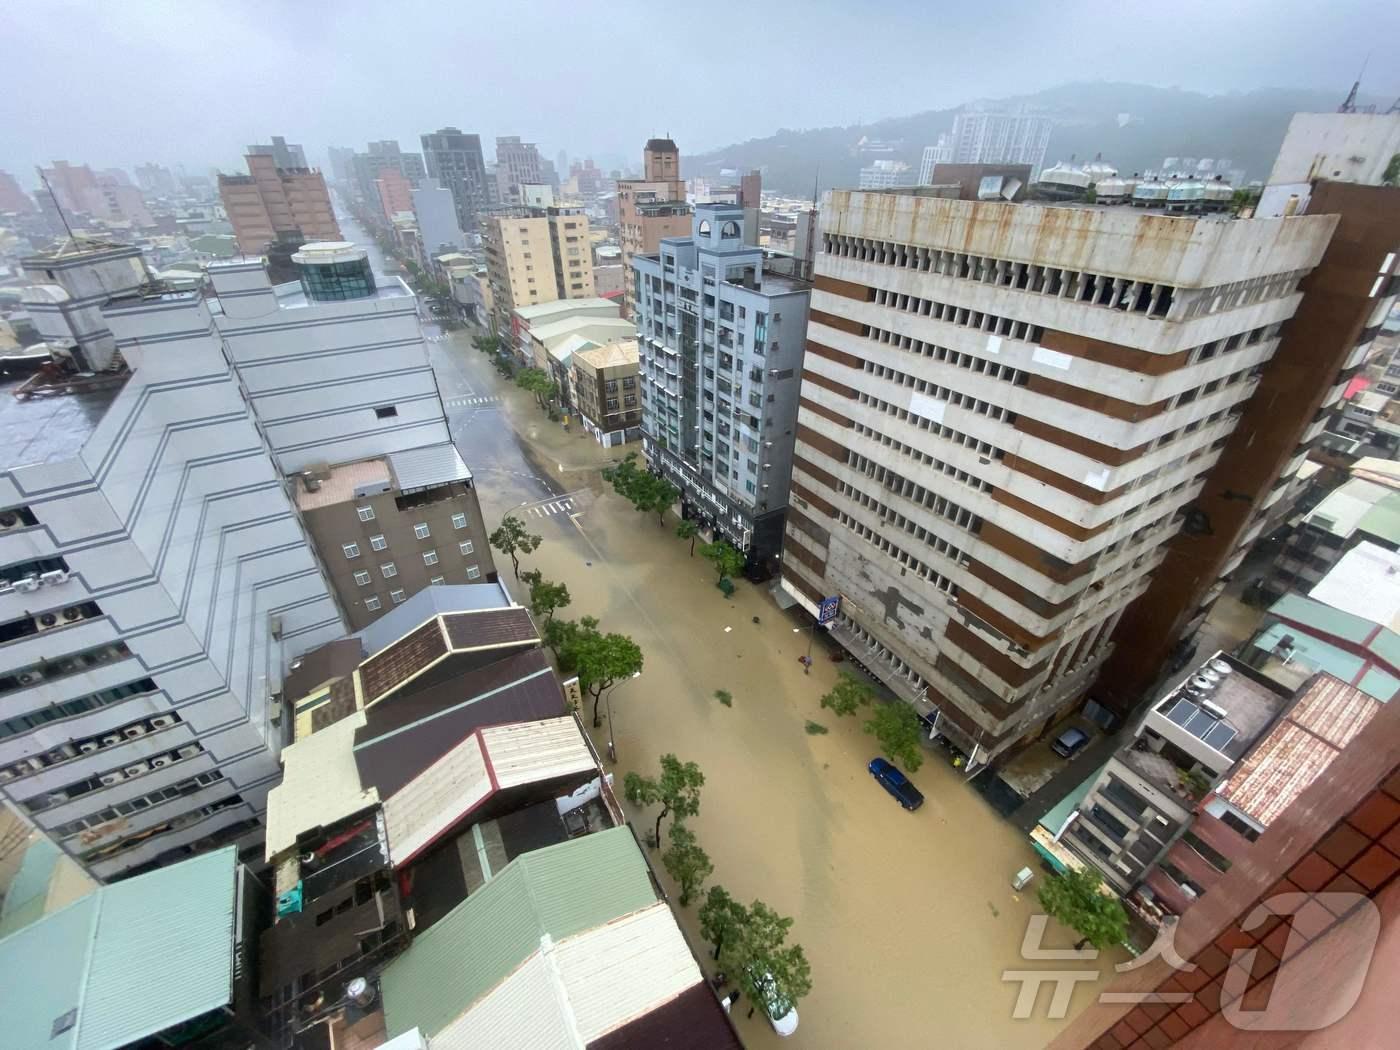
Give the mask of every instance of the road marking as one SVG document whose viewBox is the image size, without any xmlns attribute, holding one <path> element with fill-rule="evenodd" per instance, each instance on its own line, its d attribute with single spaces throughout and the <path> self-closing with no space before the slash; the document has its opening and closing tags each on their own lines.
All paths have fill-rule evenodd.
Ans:
<svg viewBox="0 0 1400 1050">
<path fill-rule="evenodd" d="M 575 508 L 572 498 L 565 498 L 552 500 L 530 508 L 529 513 L 536 517 L 551 517 L 557 514 L 562 513 L 570 516 Z"/>
<path fill-rule="evenodd" d="M 460 407 L 481 406 L 499 403 L 503 400 L 497 396 L 478 396 L 474 397 L 461 396 L 444 399 L 446 407 Z"/>
</svg>

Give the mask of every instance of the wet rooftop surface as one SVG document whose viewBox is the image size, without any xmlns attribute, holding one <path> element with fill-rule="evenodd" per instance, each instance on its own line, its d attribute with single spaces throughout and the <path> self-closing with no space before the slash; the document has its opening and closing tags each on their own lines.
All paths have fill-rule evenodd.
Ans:
<svg viewBox="0 0 1400 1050">
<path fill-rule="evenodd" d="M 38 387 L 43 392 L 22 399 L 14 395 L 32 376 L 0 376 L 0 454 L 0 467 L 5 469 L 76 458 L 89 437 L 130 376 L 97 376 L 89 380 L 78 379 L 68 384 Z"/>
</svg>

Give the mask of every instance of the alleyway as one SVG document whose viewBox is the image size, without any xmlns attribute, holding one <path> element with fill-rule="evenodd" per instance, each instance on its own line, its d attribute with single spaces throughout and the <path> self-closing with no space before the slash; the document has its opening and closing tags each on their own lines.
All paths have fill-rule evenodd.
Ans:
<svg viewBox="0 0 1400 1050">
<path fill-rule="evenodd" d="M 877 749 L 854 718 L 841 722 L 818 708 L 818 699 L 835 679 L 836 667 L 820 659 L 808 677 L 797 662 L 808 641 L 763 589 L 744 582 L 729 601 L 714 586 L 713 570 L 653 517 L 640 515 L 603 487 L 598 468 L 622 454 L 548 422 L 528 395 L 499 379 L 464 331 L 430 345 L 458 445 L 476 477 L 489 525 L 515 511 L 545 542 L 524 564 L 568 585 L 574 599 L 565 616 L 596 615 L 605 628 L 630 634 L 646 654 L 643 675 L 617 687 L 612 698 L 618 785 L 627 769 L 652 770 L 665 750 L 698 763 L 707 775 L 701 813 L 691 823 L 717 868 L 712 880 L 746 901 L 758 897 L 796 919 L 794 938 L 804 945 L 813 969 L 814 991 L 800 1006 L 801 1029 L 787 1045 L 830 1048 L 865 1046 L 1040 1047 L 1059 1025 L 1045 1019 L 1046 991 L 1032 1021 L 1010 1019 L 1019 985 L 1001 982 L 1003 968 L 1027 968 L 1018 951 L 1035 893 L 1013 893 L 1009 879 L 1023 866 L 1039 870 L 1029 844 L 934 754 L 913 779 L 929 800 L 921 810 L 908 814 L 876 785 L 864 768 Z M 760 1048 L 780 1043 L 761 1020 L 736 1018 L 747 1045 Z M 829 726 L 829 735 L 809 737 L 803 728 L 809 718 Z M 700 941 L 694 906 L 681 916 L 697 945 Z M 733 693 L 732 709 L 712 699 L 716 688 Z M 1082 1008 L 1095 986 L 1081 986 L 1072 1009 Z M 602 754 L 607 727 L 593 734 Z"/>
</svg>

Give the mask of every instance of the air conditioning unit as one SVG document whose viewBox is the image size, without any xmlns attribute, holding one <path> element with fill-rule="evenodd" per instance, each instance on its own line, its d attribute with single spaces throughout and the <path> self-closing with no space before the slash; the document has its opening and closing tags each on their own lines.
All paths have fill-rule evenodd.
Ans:
<svg viewBox="0 0 1400 1050">
<path fill-rule="evenodd" d="M 0 768 L 0 783 L 8 782 L 16 778 L 19 775 L 11 768 Z"/>
<path fill-rule="evenodd" d="M 74 622 L 83 616 L 83 610 L 79 607 L 76 606 L 63 609 L 62 616 L 65 622 Z"/>
<path fill-rule="evenodd" d="M 0 532 L 7 531 L 24 525 L 18 513 L 8 512 L 0 512 Z"/>
<path fill-rule="evenodd" d="M 178 757 L 182 759 L 194 757 L 200 753 L 200 748 L 196 745 L 188 745 L 177 750 Z"/>
<path fill-rule="evenodd" d="M 153 769 L 161 768 L 173 764 L 174 759 L 168 755 L 162 755 L 152 759 L 150 764 Z"/>
<path fill-rule="evenodd" d="M 55 585 L 67 582 L 70 578 L 70 573 L 64 570 L 53 570 L 40 574 L 39 581 L 44 585 Z"/>
<path fill-rule="evenodd" d="M 7 594 L 13 592 L 14 588 L 13 582 L 8 580 L 0 581 L 0 594 Z"/>
<path fill-rule="evenodd" d="M 27 577 L 14 582 L 14 589 L 26 593 L 31 593 L 37 591 L 40 587 L 40 582 L 38 578 L 34 577 Z"/>
<path fill-rule="evenodd" d="M 36 670 L 30 670 L 21 672 L 16 677 L 21 685 L 28 685 L 37 683 L 43 680 L 42 674 Z"/>
<path fill-rule="evenodd" d="M 104 786 L 110 786 L 121 782 L 126 779 L 126 773 L 120 770 L 116 770 L 103 775 L 99 778 Z"/>
<path fill-rule="evenodd" d="M 146 761 L 137 762 L 125 767 L 123 771 L 127 777 L 136 777 L 150 770 L 150 766 Z"/>
<path fill-rule="evenodd" d="M 48 612 L 35 617 L 35 622 L 40 630 L 46 630 L 58 626 L 60 622 L 58 614 L 52 612 Z"/>
<path fill-rule="evenodd" d="M 114 746 L 122 742 L 123 738 L 120 734 L 112 734 L 102 738 L 101 743 L 104 747 Z"/>
<path fill-rule="evenodd" d="M 129 726 L 122 730 L 124 736 L 128 738 L 134 738 L 142 736 L 148 731 L 146 725 L 137 725 Z"/>
<path fill-rule="evenodd" d="M 162 729 L 176 724 L 177 720 L 175 716 L 171 715 L 162 715 L 151 718 L 149 722 L 151 729 Z"/>
<path fill-rule="evenodd" d="M 79 745 L 79 751 L 84 754 L 96 752 L 101 747 L 97 741 L 89 740 Z"/>
</svg>

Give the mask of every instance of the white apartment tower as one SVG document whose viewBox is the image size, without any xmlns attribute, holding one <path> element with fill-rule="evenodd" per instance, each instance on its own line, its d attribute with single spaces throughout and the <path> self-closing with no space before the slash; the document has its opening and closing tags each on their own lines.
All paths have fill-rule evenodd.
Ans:
<svg viewBox="0 0 1400 1050">
<path fill-rule="evenodd" d="M 812 613 L 826 596 L 843 599 L 834 635 L 968 756 L 971 770 L 1040 730 L 1081 695 L 1113 648 L 1110 638 L 1124 609 L 1144 592 L 1177 532 L 1203 526 L 1191 509 L 1299 302 L 1299 281 L 1319 262 L 1338 219 L 1330 214 L 1269 221 L 1162 215 L 1140 211 L 940 199 L 913 192 L 836 192 L 824 210 L 808 329 L 783 568 L 784 586 Z"/>
<path fill-rule="evenodd" d="M 967 112 L 956 115 L 951 138 L 952 164 L 1029 164 L 1033 174 L 1037 176 L 1043 165 L 1053 125 L 1050 118 L 1021 113 Z"/>
</svg>

